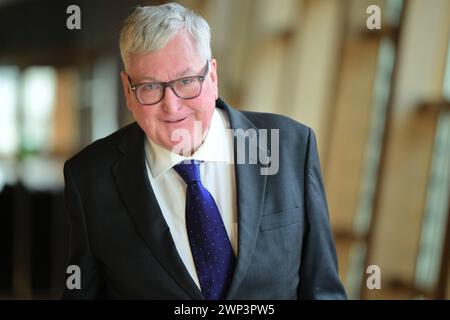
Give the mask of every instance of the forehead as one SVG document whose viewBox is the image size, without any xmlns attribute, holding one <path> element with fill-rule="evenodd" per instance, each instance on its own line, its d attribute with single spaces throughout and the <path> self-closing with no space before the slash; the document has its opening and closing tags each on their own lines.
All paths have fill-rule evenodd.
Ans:
<svg viewBox="0 0 450 320">
<path fill-rule="evenodd" d="M 127 71 L 132 77 L 138 80 L 145 79 L 155 81 L 169 81 L 176 78 L 197 73 L 205 64 L 194 44 L 187 35 L 179 34 L 167 43 L 166 46 L 156 52 L 144 54 L 132 54 L 128 56 Z"/>
</svg>

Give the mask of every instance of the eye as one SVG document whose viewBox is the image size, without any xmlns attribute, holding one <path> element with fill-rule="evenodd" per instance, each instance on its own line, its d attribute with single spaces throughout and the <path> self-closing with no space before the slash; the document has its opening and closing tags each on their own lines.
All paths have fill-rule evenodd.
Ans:
<svg viewBox="0 0 450 320">
<path fill-rule="evenodd" d="M 181 80 L 181 84 L 184 86 L 188 86 L 194 83 L 195 83 L 196 79 L 197 78 L 186 78 Z"/>
<path fill-rule="evenodd" d="M 152 91 L 159 90 L 160 86 L 160 84 L 156 83 L 150 83 L 142 85 L 142 90 L 147 91 Z"/>
</svg>

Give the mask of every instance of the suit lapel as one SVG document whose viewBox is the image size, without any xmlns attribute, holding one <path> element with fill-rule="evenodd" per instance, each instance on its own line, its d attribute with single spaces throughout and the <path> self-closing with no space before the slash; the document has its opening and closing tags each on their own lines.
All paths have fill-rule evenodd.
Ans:
<svg viewBox="0 0 450 320">
<path fill-rule="evenodd" d="M 190 276 L 178 254 L 169 230 L 148 179 L 145 164 L 144 141 L 144 133 L 135 123 L 135 129 L 132 134 L 125 136 L 119 148 L 123 153 L 123 157 L 114 165 L 112 169 L 116 182 L 121 194 L 142 237 L 145 241 L 153 254 L 163 267 L 186 293 L 194 299 L 203 299 L 202 294 Z"/>
<path fill-rule="evenodd" d="M 239 164 L 237 160 L 237 155 L 238 139 L 245 139 L 247 144 L 249 139 L 248 135 L 242 136 L 248 129 L 257 131 L 256 127 L 241 113 L 229 107 L 222 101 L 218 99 L 218 107 L 225 109 L 229 117 L 231 129 L 234 129 L 234 155 L 236 183 L 238 224 L 238 253 L 236 265 L 232 281 L 226 299 L 234 299 L 238 291 L 239 287 L 247 272 L 254 250 L 259 230 L 265 191 L 266 175 L 261 175 L 261 164 L 254 159 L 249 159 L 243 164 Z"/>
</svg>

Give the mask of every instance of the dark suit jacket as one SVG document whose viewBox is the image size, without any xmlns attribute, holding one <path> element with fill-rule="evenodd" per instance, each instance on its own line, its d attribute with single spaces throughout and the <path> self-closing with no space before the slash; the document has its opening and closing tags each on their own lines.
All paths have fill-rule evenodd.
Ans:
<svg viewBox="0 0 450 320">
<path fill-rule="evenodd" d="M 177 252 L 168 227 L 163 217 L 147 176 L 144 153 L 144 132 L 134 123 L 105 138 L 95 142 L 66 162 L 64 168 L 66 205 L 70 227 L 70 249 L 68 265 L 78 265 L 81 270 L 81 289 L 65 290 L 63 298 L 162 299 L 203 299 L 201 292 L 190 276 Z M 238 218 L 238 255 L 234 275 L 226 299 L 345 299 L 346 295 L 338 276 L 335 249 L 331 231 L 314 135 L 311 129 L 288 118 L 279 115 L 236 111 L 219 99 L 216 106 L 227 111 L 232 129 L 279 129 L 279 172 L 275 175 L 260 175 L 261 164 L 235 164 Z"/>
</svg>

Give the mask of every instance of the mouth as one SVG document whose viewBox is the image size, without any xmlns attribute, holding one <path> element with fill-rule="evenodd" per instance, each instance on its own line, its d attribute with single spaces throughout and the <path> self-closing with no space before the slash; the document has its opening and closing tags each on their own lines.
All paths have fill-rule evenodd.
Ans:
<svg viewBox="0 0 450 320">
<path fill-rule="evenodd" d="M 185 116 L 181 118 L 173 119 L 163 120 L 164 123 L 169 124 L 177 124 L 182 122 L 188 118 L 190 116 Z"/>
</svg>

